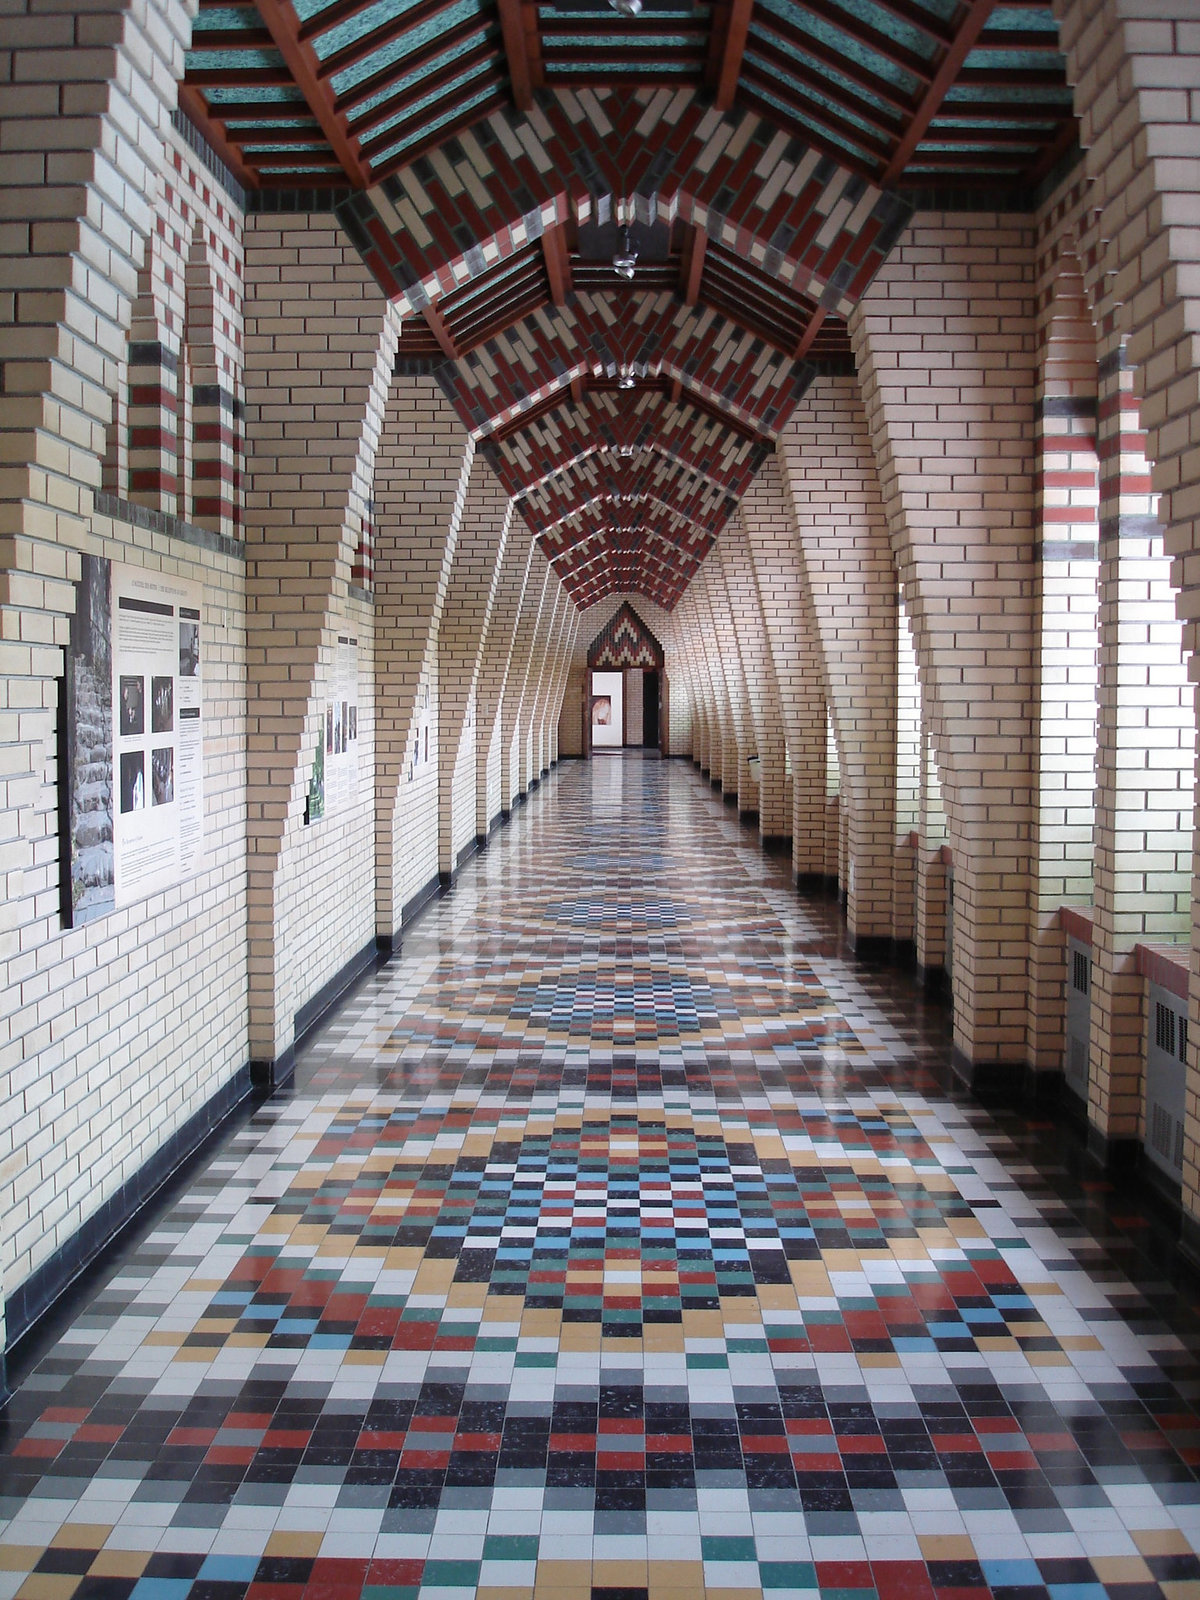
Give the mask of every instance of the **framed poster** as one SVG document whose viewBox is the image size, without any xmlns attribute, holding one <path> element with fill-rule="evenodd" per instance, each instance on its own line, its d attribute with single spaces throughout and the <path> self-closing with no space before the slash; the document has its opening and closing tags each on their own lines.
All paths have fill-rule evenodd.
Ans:
<svg viewBox="0 0 1200 1600">
<path fill-rule="evenodd" d="M 69 925 L 79 925 L 192 876 L 204 861 L 201 585 L 87 555 L 83 559 L 68 650 L 62 725 L 63 917 Z"/>
<path fill-rule="evenodd" d="M 325 812 L 334 813 L 349 806 L 357 799 L 359 787 L 358 754 L 358 647 L 356 638 L 339 636 L 334 653 L 330 694 L 325 706 L 323 801 Z"/>
<path fill-rule="evenodd" d="M 112 569 L 115 792 L 114 838 L 116 906 L 126 905 L 195 874 L 203 859 L 203 761 L 201 683 L 201 585 L 116 563 Z"/>
</svg>

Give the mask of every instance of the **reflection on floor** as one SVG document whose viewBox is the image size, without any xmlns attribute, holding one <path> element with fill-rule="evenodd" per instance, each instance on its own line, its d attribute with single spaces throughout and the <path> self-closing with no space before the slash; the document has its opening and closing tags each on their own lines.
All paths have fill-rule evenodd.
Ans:
<svg viewBox="0 0 1200 1600">
<path fill-rule="evenodd" d="M 786 875 L 686 765 L 619 758 L 561 769 L 306 1052 L 293 1091 L 264 1104 L 111 1275 L 23 1383 L 9 1408 L 0 1486 L 0 1600 L 458 1600 L 812 1597 L 846 1600 L 1150 1600 L 1200 1597 L 1197 1375 L 1192 1310 L 1164 1285 L 1129 1279 L 1153 1271 L 1154 1224 L 1100 1183 L 1073 1180 L 1052 1130 L 945 1097 L 943 1025 L 924 1017 L 906 982 L 858 971 L 841 956 L 829 908 L 799 902 Z"/>
</svg>

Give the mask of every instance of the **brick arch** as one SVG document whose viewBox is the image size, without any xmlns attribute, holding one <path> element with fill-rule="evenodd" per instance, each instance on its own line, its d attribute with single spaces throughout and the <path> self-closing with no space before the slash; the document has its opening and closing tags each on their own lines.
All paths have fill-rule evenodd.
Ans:
<svg viewBox="0 0 1200 1600">
<path fill-rule="evenodd" d="M 595 637 L 588 651 L 588 668 L 594 670 L 620 670 L 627 667 L 663 670 L 665 659 L 662 645 L 629 604 L 625 603 Z"/>
</svg>

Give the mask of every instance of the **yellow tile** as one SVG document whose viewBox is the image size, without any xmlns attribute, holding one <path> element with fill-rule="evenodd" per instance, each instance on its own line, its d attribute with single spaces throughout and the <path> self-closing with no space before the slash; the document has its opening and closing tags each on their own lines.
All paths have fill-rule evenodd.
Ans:
<svg viewBox="0 0 1200 1600">
<path fill-rule="evenodd" d="M 568 1323 L 563 1325 L 559 1337 L 560 1348 L 565 1351 L 595 1351 L 600 1349 L 602 1336 L 601 1325 L 597 1323 Z"/>
<path fill-rule="evenodd" d="M 1166 1600 L 1200 1600 L 1200 1580 L 1168 1580 L 1162 1582 L 1161 1587 Z"/>
<path fill-rule="evenodd" d="M 1057 1350 L 1049 1351 L 1032 1351 L 1026 1352 L 1026 1358 L 1031 1366 L 1043 1367 L 1052 1366 L 1058 1367 L 1070 1365 L 1069 1358 L 1065 1352 Z"/>
<path fill-rule="evenodd" d="M 324 1536 L 320 1531 L 309 1532 L 284 1530 L 272 1533 L 265 1548 L 265 1555 L 274 1557 L 315 1558 L 319 1555 Z"/>
<path fill-rule="evenodd" d="M 720 1297 L 720 1313 L 724 1324 L 761 1324 L 761 1312 L 757 1300 L 749 1297 Z"/>
<path fill-rule="evenodd" d="M 766 1284 L 757 1286 L 756 1294 L 759 1306 L 777 1310 L 795 1310 L 797 1301 L 794 1288 L 787 1284 Z"/>
<path fill-rule="evenodd" d="M 976 1557 L 975 1548 L 972 1539 L 967 1535 L 926 1535 L 917 1537 L 923 1559 L 927 1561 L 956 1561 L 967 1560 L 974 1561 Z"/>
<path fill-rule="evenodd" d="M 362 1365 L 376 1367 L 382 1367 L 389 1352 L 385 1350 L 349 1349 L 343 1352 L 342 1361 L 343 1365 Z"/>
<path fill-rule="evenodd" d="M 831 1296 L 832 1289 L 826 1268 L 821 1262 L 793 1262 L 788 1263 L 792 1283 L 798 1295 L 817 1296 Z"/>
<path fill-rule="evenodd" d="M 476 1588 L 476 1600 L 533 1600 L 535 1590 L 530 1587 L 494 1586 L 482 1585 Z"/>
<path fill-rule="evenodd" d="M 0 1570 L 17 1571 L 31 1571 L 41 1557 L 45 1547 L 41 1545 L 30 1546 L 26 1545 L 5 1545 L 0 1542 Z"/>
<path fill-rule="evenodd" d="M 524 1336 L 535 1337 L 554 1337 L 558 1335 L 562 1322 L 561 1311 L 551 1308 L 522 1309 L 520 1321 L 521 1331 Z"/>
<path fill-rule="evenodd" d="M 900 1357 L 894 1353 L 882 1352 L 868 1352 L 859 1354 L 857 1359 L 860 1367 L 881 1368 L 897 1367 L 901 1365 Z"/>
<path fill-rule="evenodd" d="M 256 1333 L 233 1333 L 226 1342 L 228 1348 L 266 1348 L 270 1335 Z"/>
<path fill-rule="evenodd" d="M 447 1305 L 452 1306 L 481 1306 L 485 1304 L 488 1296 L 488 1285 L 483 1283 L 471 1284 L 452 1284 L 447 1296 Z"/>
<path fill-rule="evenodd" d="M 1182 1533 L 1175 1529 L 1154 1529 L 1141 1531 L 1130 1530 L 1132 1539 L 1143 1556 L 1159 1556 L 1191 1553 L 1191 1545 Z"/>
<path fill-rule="evenodd" d="M 111 1534 L 113 1525 L 88 1524 L 71 1522 L 64 1524 L 51 1540 L 51 1547 L 61 1549 L 100 1550 Z"/>
<path fill-rule="evenodd" d="M 135 1578 L 140 1577 L 149 1561 L 151 1552 L 116 1549 L 104 1549 L 99 1552 L 89 1569 L 90 1575 Z"/>
<path fill-rule="evenodd" d="M 662 1353 L 681 1353 L 684 1348 L 684 1337 L 682 1327 L 677 1324 L 649 1324 L 644 1327 L 642 1343 L 646 1351 Z"/>
<path fill-rule="evenodd" d="M 1079 1335 L 1068 1335 L 1059 1337 L 1060 1344 L 1064 1350 L 1098 1350 L 1102 1348 L 1100 1341 L 1095 1336 Z"/>
<path fill-rule="evenodd" d="M 1155 1582 L 1147 1563 L 1139 1556 L 1092 1556 L 1091 1560 L 1099 1581 L 1105 1584 Z"/>
<path fill-rule="evenodd" d="M 647 1583 L 650 1600 L 703 1600 L 705 1592 L 703 1562 L 671 1562 L 649 1561 Z"/>
<path fill-rule="evenodd" d="M 417 1270 L 423 1259 L 423 1251 L 417 1247 L 393 1247 L 386 1251 L 385 1262 L 386 1268 L 391 1271 Z"/>
<path fill-rule="evenodd" d="M 72 1574 L 32 1573 L 24 1581 L 17 1591 L 16 1600 L 69 1600 L 82 1580 L 82 1574 Z"/>
<path fill-rule="evenodd" d="M 600 1587 L 621 1587 L 630 1586 L 645 1587 L 647 1582 L 647 1562 L 643 1560 L 607 1560 L 592 1561 L 592 1585 Z"/>
<path fill-rule="evenodd" d="M 172 1347 L 180 1345 L 186 1335 L 180 1332 L 160 1331 L 149 1332 L 143 1341 L 145 1345 L 157 1347 Z"/>
<path fill-rule="evenodd" d="M 417 1294 L 436 1294 L 448 1291 L 453 1282 L 457 1264 L 454 1259 L 448 1260 L 424 1260 L 418 1270 L 412 1293 Z"/>
</svg>

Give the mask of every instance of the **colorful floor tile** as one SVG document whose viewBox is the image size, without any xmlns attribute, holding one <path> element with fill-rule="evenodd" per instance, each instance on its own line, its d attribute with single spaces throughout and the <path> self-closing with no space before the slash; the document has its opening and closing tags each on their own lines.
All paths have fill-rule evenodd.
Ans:
<svg viewBox="0 0 1200 1600">
<path fill-rule="evenodd" d="M 947 1091 L 945 1019 L 901 978 L 855 966 L 842 949 L 833 908 L 805 900 L 688 766 L 618 756 L 558 771 L 301 1055 L 295 1085 L 259 1107 L 106 1277 L 22 1381 L 5 1414 L 0 1468 L 0 1600 L 941 1600 L 1200 1600 L 1200 1375 L 1195 1308 L 1155 1260 L 1166 1236 L 1151 1212 L 1085 1170 L 1053 1123 L 991 1113 Z"/>
</svg>

